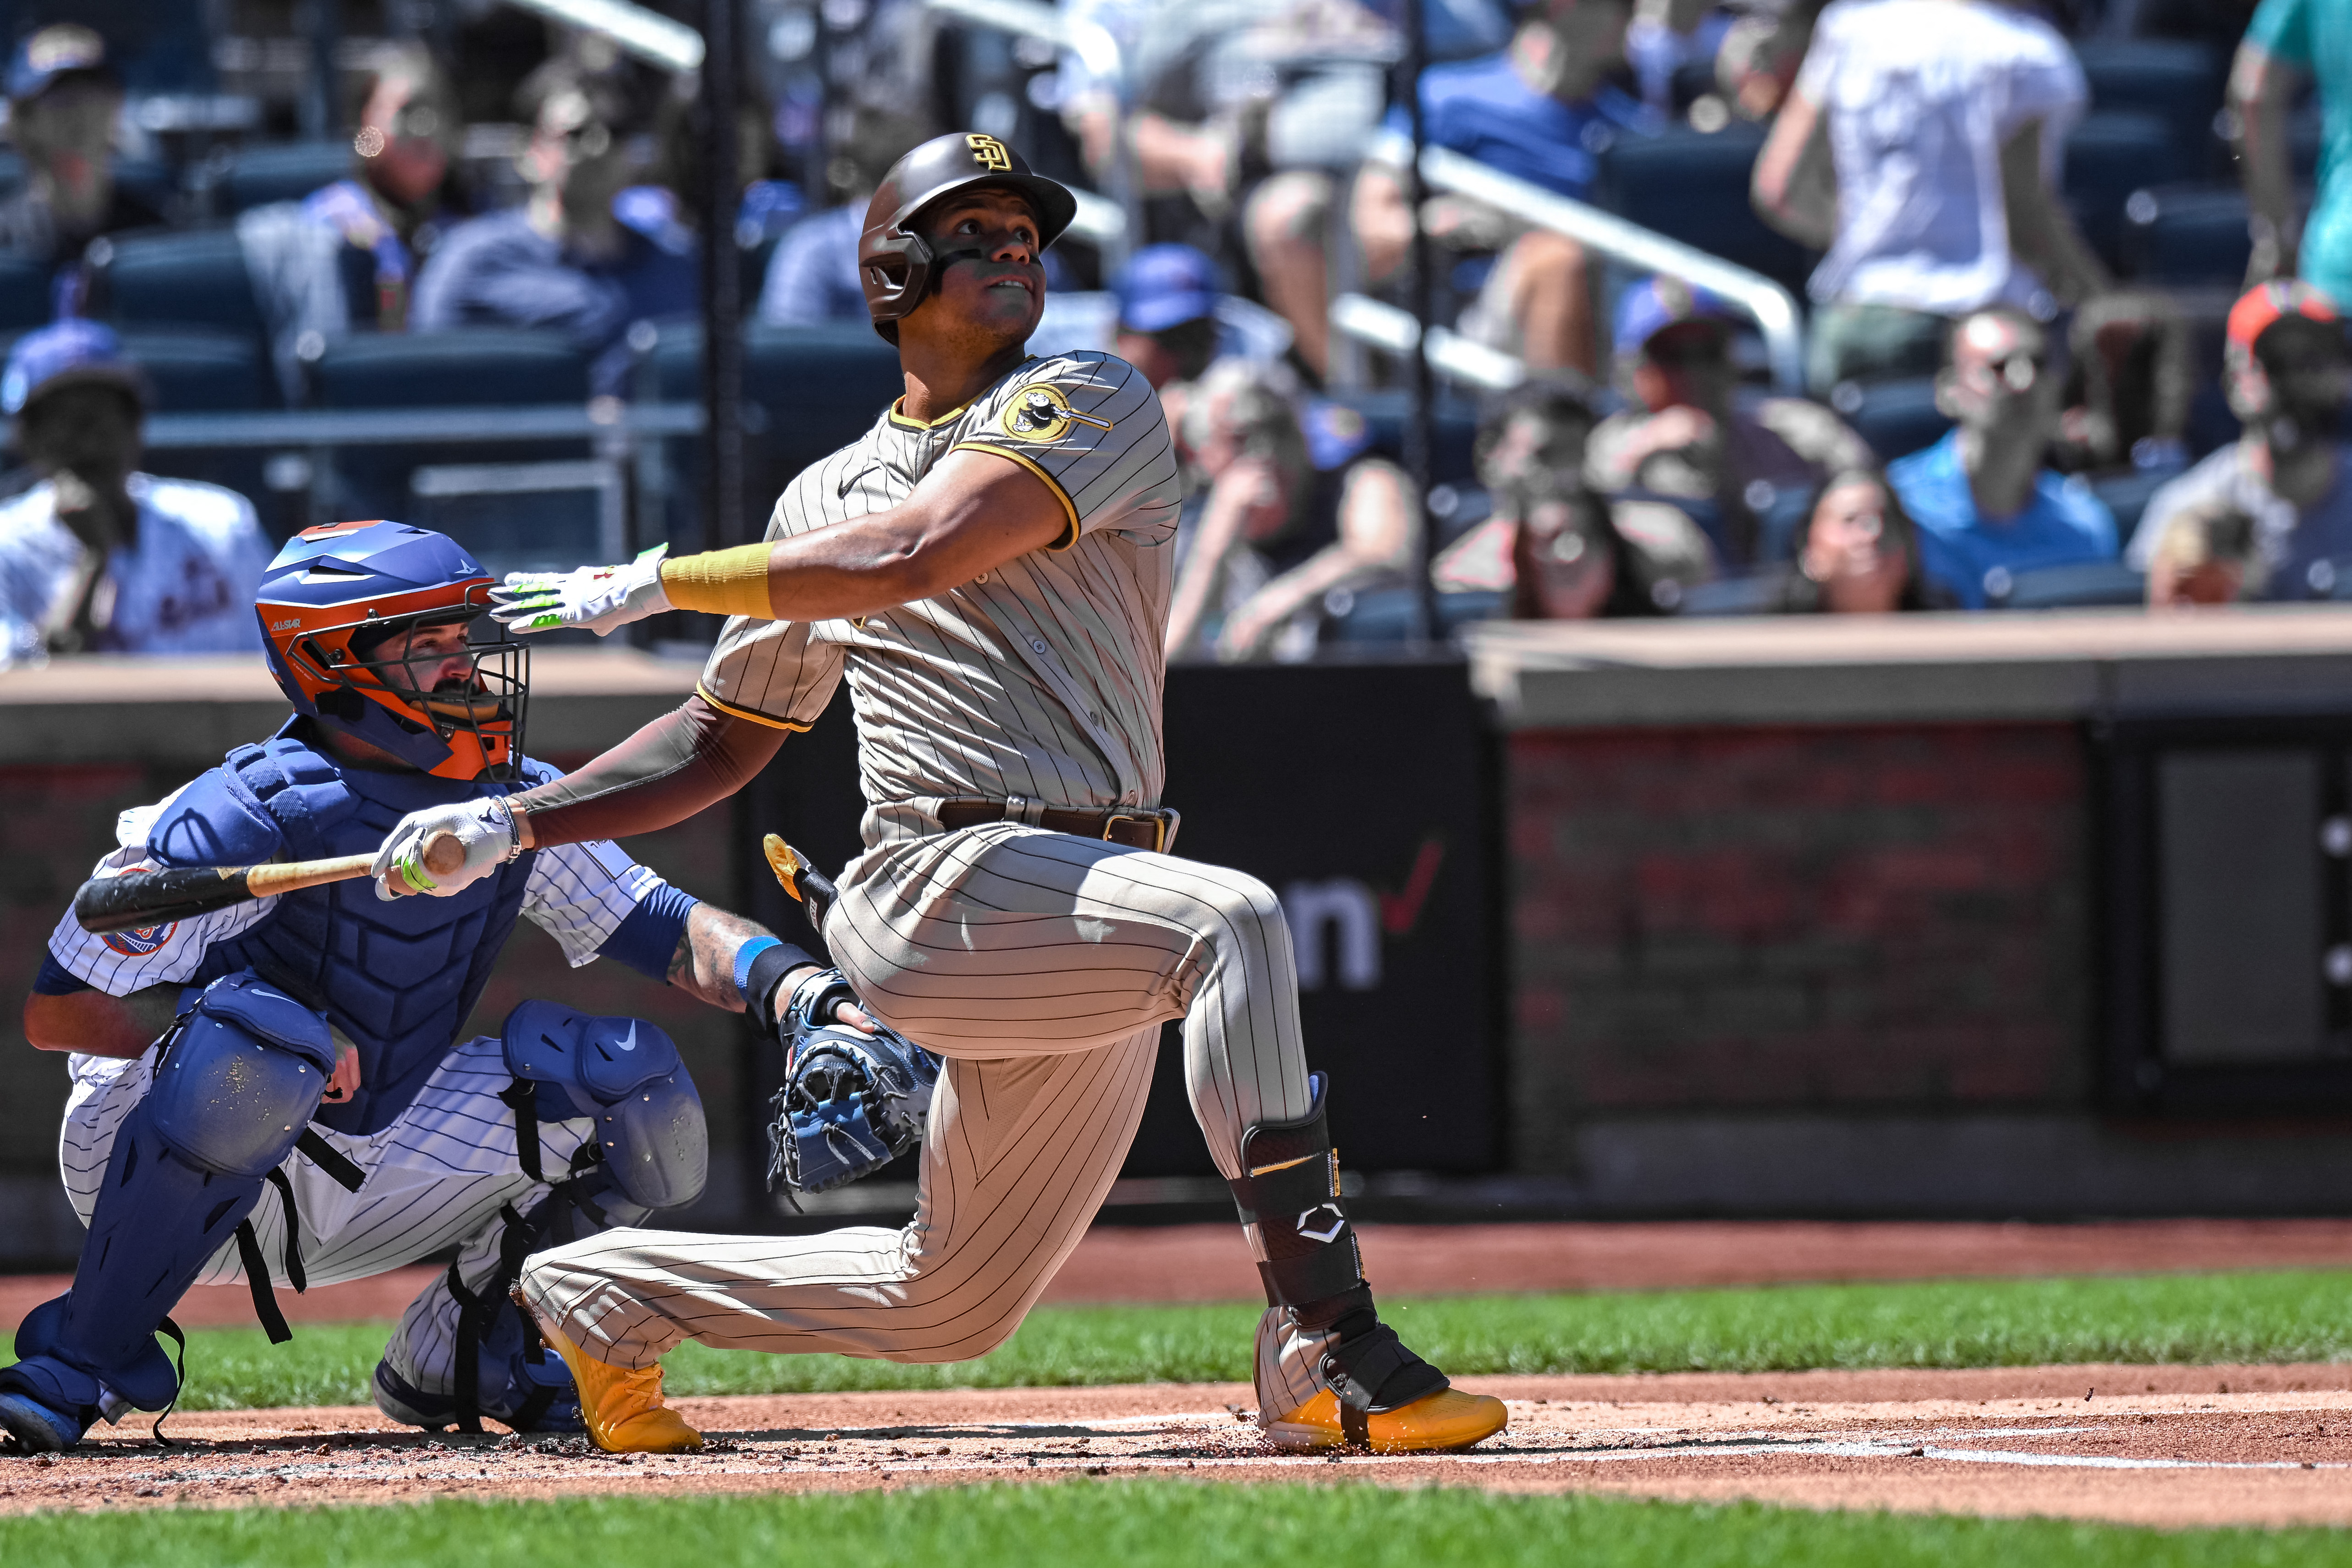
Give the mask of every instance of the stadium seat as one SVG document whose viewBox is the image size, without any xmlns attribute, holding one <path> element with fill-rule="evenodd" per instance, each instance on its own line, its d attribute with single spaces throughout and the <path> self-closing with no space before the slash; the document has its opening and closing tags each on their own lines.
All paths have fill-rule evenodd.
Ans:
<svg viewBox="0 0 2352 1568">
<path fill-rule="evenodd" d="M 2136 110 L 2091 113 L 2066 139 L 2063 191 L 2084 239 L 2109 267 L 2121 268 L 2120 245 L 2129 197 L 2143 188 L 2176 180 L 2187 173 L 2174 144 L 2172 129 L 2161 116 Z"/>
<path fill-rule="evenodd" d="M 226 211 L 232 214 L 268 203 L 299 199 L 350 173 L 353 155 L 349 141 L 299 142 L 247 148 L 235 154 L 218 185 Z"/>
<path fill-rule="evenodd" d="M 1989 574 L 1988 600 L 1993 607 L 2014 610 L 2137 605 L 2145 603 L 2145 576 L 2119 562 L 2102 562 L 2044 568 L 2019 573 L 2008 580 L 2006 592 L 1996 592 Z"/>
<path fill-rule="evenodd" d="M 312 369 L 312 384 L 320 406 L 333 408 L 386 408 L 460 405 L 581 403 L 589 395 L 587 357 L 560 332 L 478 327 L 446 332 L 353 335 L 331 342 Z"/>
<path fill-rule="evenodd" d="M 1434 450 L 1432 456 L 1431 483 L 1461 485 L 1475 479 L 1472 453 L 1476 424 L 1476 407 L 1466 401 L 1440 395 L 1437 404 Z M 1409 395 L 1401 389 L 1336 394 L 1330 401 L 1353 409 L 1364 417 L 1368 427 L 1369 449 L 1399 463 L 1402 461 L 1404 427 L 1409 410 Z"/>
<path fill-rule="evenodd" d="M 1749 194 L 1750 173 L 1764 136 L 1763 128 L 1736 120 L 1721 131 L 1707 134 L 1682 125 L 1655 137 L 1619 137 L 1600 160 L 1599 203 L 1631 221 L 1772 278 L 1801 296 L 1817 256 L 1767 226 L 1754 211 Z"/>
<path fill-rule="evenodd" d="M 2119 249 L 2123 271 L 2137 280 L 2163 285 L 2236 289 L 2244 277 L 2250 257 L 2249 210 L 2242 186 L 2231 184 L 2170 186 L 2137 190 L 2127 199 Z"/>
<path fill-rule="evenodd" d="M 1686 590 L 1678 612 L 1683 616 L 1713 617 L 1767 614 L 1777 611 L 1787 588 L 1786 568 L 1698 584 Z"/>
<path fill-rule="evenodd" d="M 53 308 L 53 271 L 47 264 L 19 256 L 0 256 L 0 331 L 16 332 L 43 325 L 51 319 Z"/>
<path fill-rule="evenodd" d="M 746 446 L 748 506 L 759 514 L 805 466 L 856 438 L 905 388 L 897 353 L 863 321 L 800 327 L 752 323 L 745 331 L 744 387 L 747 423 L 761 437 Z M 699 402 L 702 335 L 698 326 L 679 325 L 663 329 L 646 366 L 652 394 L 665 402 Z M 671 487 L 670 536 L 682 541 L 700 540 L 699 443 L 675 440 L 667 445 L 679 476 Z"/>
<path fill-rule="evenodd" d="M 1952 421 L 1936 406 L 1933 377 L 1918 377 L 1869 384 L 1847 382 L 1832 390 L 1831 405 L 1864 438 L 1883 461 L 1890 461 L 1934 444 L 1950 428 Z"/>
<path fill-rule="evenodd" d="M 2227 60 L 2206 44 L 2186 40 L 2137 38 L 2076 44 L 2076 53 L 2088 84 L 2094 113 L 2123 111 L 2155 115 L 2166 121 L 2179 177 L 2191 178 L 2220 172 L 2224 150 L 2212 131 L 2216 115 L 2222 106 Z"/>
<path fill-rule="evenodd" d="M 310 387 L 314 404 L 327 409 L 369 409 L 584 404 L 588 395 L 588 363 L 583 353 L 561 333 L 496 328 L 471 328 L 449 332 L 388 334 L 357 333 L 331 342 L 311 368 Z M 562 458 L 583 459 L 590 454 L 585 441 L 505 441 L 344 447 L 334 456 L 335 479 L 326 490 L 331 510 L 342 516 L 400 516 L 410 497 L 412 470 L 423 463 L 505 463 Z"/>
<path fill-rule="evenodd" d="M 135 235 L 93 243 L 96 279 L 92 300 L 94 310 L 124 328 L 155 326 L 198 327 L 246 334 L 260 344 L 266 329 L 244 257 L 234 232 L 226 228 L 186 232 Z"/>
<path fill-rule="evenodd" d="M 246 334 L 191 327 L 131 329 L 121 333 L 124 353 L 139 364 L 151 385 L 156 413 L 245 411 L 268 407 L 276 401 L 274 382 L 254 342 Z"/>
<path fill-rule="evenodd" d="M 1393 588 L 1361 593 L 1336 592 L 1326 598 L 1326 617 L 1320 639 L 1323 644 L 1393 643 L 1406 641 L 1416 616 L 1414 595 L 1408 588 Z M 1507 614 L 1507 595 L 1495 591 L 1444 592 L 1436 595 L 1440 637 L 1451 637 L 1471 624 Z"/>
<path fill-rule="evenodd" d="M 2093 489 L 2114 515 L 2119 548 L 2129 543 L 2155 491 L 2179 475 L 2176 469 L 2129 472 L 2093 481 Z"/>
</svg>

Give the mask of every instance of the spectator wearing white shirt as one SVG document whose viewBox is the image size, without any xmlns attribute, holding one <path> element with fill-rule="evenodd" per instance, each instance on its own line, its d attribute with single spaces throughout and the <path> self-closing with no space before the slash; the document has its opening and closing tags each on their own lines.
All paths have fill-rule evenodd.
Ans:
<svg viewBox="0 0 2352 1568">
<path fill-rule="evenodd" d="M 2018 306 L 2046 321 L 2105 288 L 2105 274 L 2080 237 L 2056 191 L 2064 138 L 2087 104 L 2085 79 L 2066 43 L 2048 24 L 1990 0 L 1838 0 L 1822 13 L 1802 68 L 1754 168 L 1753 200 L 1765 219 L 1801 242 L 1829 251 L 1809 284 L 1817 302 L 1809 375 L 1817 393 L 1850 377 L 1932 373 L 1952 320 L 1990 305 Z"/>
<path fill-rule="evenodd" d="M 57 653 L 100 651 L 159 654 L 260 651 L 261 640 L 252 605 L 271 551 L 247 498 L 221 487 L 139 473 L 142 381 L 110 328 L 71 318 L 19 339 L 0 378 L 0 409 L 16 416 L 16 440 L 42 480 L 0 506 L 0 668 Z"/>
</svg>

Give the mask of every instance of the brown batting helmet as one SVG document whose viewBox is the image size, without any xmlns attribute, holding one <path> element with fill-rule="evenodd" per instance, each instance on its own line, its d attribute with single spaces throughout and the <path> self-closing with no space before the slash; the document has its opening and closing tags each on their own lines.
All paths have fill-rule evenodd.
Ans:
<svg viewBox="0 0 2352 1568">
<path fill-rule="evenodd" d="M 1032 173 L 1022 156 L 992 135 L 957 132 L 935 138 L 911 150 L 890 169 L 869 204 L 858 252 L 861 287 L 877 333 L 895 345 L 898 340 L 897 321 L 918 307 L 946 262 L 979 252 L 966 250 L 938 255 L 912 226 L 923 210 L 950 193 L 977 187 L 1006 187 L 1027 198 L 1038 220 L 1040 249 L 1053 244 L 1068 226 L 1077 210 L 1075 195 L 1060 184 Z"/>
</svg>

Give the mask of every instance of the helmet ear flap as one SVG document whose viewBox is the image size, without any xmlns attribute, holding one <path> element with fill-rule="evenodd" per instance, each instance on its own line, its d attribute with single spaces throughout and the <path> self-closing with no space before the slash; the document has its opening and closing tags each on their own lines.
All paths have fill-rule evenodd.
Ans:
<svg viewBox="0 0 2352 1568">
<path fill-rule="evenodd" d="M 919 235 L 900 227 L 866 243 L 859 259 L 870 310 L 877 321 L 894 320 L 911 311 L 923 297 L 930 279 L 934 258 L 930 247 Z"/>
</svg>

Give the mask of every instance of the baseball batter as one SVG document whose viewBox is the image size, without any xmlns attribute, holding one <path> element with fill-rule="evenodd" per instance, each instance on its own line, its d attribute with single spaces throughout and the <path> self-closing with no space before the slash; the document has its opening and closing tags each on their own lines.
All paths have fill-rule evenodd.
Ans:
<svg viewBox="0 0 2352 1568">
<path fill-rule="evenodd" d="M 659 1402 L 658 1359 L 677 1342 L 932 1363 L 974 1358 L 1004 1342 L 1081 1237 L 1117 1174 L 1144 1106 L 1160 1024 L 1181 1017 L 1190 1100 L 1238 1205 L 1269 1297 L 1255 1358 L 1261 1424 L 1277 1442 L 1404 1449 L 1465 1447 L 1504 1426 L 1500 1402 L 1455 1391 L 1379 1321 L 1340 1196 L 1322 1088 L 1304 1061 L 1291 942 L 1276 897 L 1253 877 L 1167 854 L 1177 814 L 1162 807 L 1161 658 L 1180 494 L 1176 458 L 1157 397 L 1134 367 L 1099 353 L 1024 358 L 1045 299 L 1040 253 L 1071 221 L 1075 199 L 990 136 L 954 134 L 921 145 L 896 166 L 868 208 L 860 261 L 872 318 L 900 351 L 907 392 L 861 439 L 802 473 L 780 500 L 761 545 L 509 582 L 500 616 L 520 630 L 582 625 L 601 632 L 673 606 L 730 616 L 693 700 L 566 780 L 509 797 L 511 815 L 458 805 L 413 813 L 386 841 L 375 867 L 386 883 L 453 890 L 535 847 L 655 828 L 731 792 L 849 680 L 859 732 L 866 849 L 842 875 L 824 939 L 872 1016 L 946 1059 L 923 1137 L 919 1208 L 904 1230 L 855 1227 L 795 1239 L 621 1230 L 533 1256 L 519 1291 L 577 1376 L 590 1431 L 609 1448 L 670 1444 L 678 1424 Z M 436 830 L 467 843 L 467 867 L 436 879 L 417 849 Z"/>
</svg>

